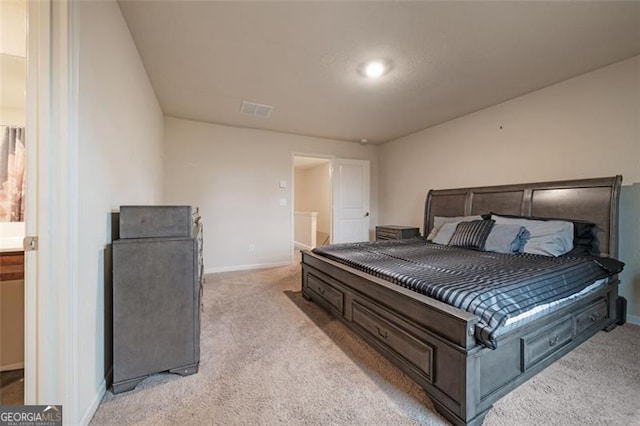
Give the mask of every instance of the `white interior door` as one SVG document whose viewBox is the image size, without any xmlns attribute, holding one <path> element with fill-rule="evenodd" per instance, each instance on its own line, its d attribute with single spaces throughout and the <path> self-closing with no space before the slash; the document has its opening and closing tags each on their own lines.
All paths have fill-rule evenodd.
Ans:
<svg viewBox="0 0 640 426">
<path fill-rule="evenodd" d="M 83 416 L 79 410 L 79 350 L 77 281 L 78 261 L 78 169 L 77 108 L 79 29 L 77 20 L 79 3 L 43 0 L 28 2 L 27 96 L 26 234 L 38 238 L 36 251 L 25 251 L 25 404 L 32 405 L 64 404 L 65 424 L 88 424 L 90 416 Z M 86 413 L 93 414 L 90 408 Z"/>
<path fill-rule="evenodd" d="M 363 241 L 369 241 L 370 205 L 370 164 L 368 160 L 358 160 L 336 159 L 334 163 L 333 182 L 334 187 L 333 206 L 333 238 L 332 243 L 341 243 Z"/>
</svg>

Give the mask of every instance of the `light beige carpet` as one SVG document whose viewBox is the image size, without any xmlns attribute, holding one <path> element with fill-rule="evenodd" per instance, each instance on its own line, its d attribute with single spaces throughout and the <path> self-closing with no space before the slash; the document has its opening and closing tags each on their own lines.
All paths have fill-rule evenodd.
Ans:
<svg viewBox="0 0 640 426">
<path fill-rule="evenodd" d="M 296 266 L 257 271 L 209 275 L 205 287 L 202 323 L 200 372 L 187 377 L 162 374 L 149 377 L 133 391 L 115 396 L 108 391 L 91 422 L 96 425 L 206 425 L 273 425 L 401 425 L 406 424 L 439 425 L 448 424 L 435 411 L 426 393 L 343 325 L 312 302 L 305 301 L 300 294 L 300 267 Z M 486 418 L 485 425 L 640 425 L 640 327 L 625 325 L 607 333 L 602 332 L 496 403 Z"/>
<path fill-rule="evenodd" d="M 20 369 L 16 370 L 0 372 L 0 405 L 8 405 L 15 406 L 24 404 L 24 369 Z"/>
</svg>

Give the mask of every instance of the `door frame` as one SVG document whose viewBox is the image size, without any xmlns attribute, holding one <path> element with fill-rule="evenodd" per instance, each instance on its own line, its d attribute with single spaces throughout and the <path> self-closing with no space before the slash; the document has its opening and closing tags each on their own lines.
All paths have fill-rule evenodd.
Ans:
<svg viewBox="0 0 640 426">
<path fill-rule="evenodd" d="M 299 152 L 291 152 L 290 159 L 290 201 L 290 215 L 291 219 L 290 240 L 290 248 L 291 264 L 295 264 L 294 247 L 294 234 L 295 190 L 295 170 L 294 157 L 306 157 L 324 159 L 329 160 L 330 164 L 330 185 L 331 189 L 330 224 L 330 240 L 333 241 L 333 222 L 334 186 L 333 182 L 334 170 L 334 165 L 337 157 L 333 155 Z"/>
<path fill-rule="evenodd" d="M 64 405 L 65 423 L 76 424 L 89 421 L 80 416 L 78 402 L 78 299 L 77 295 L 78 241 L 78 77 L 79 29 L 77 19 L 78 3 L 71 1 L 40 0 L 27 2 L 27 153 L 25 235 L 38 237 L 38 250 L 25 252 L 25 404 Z"/>
</svg>

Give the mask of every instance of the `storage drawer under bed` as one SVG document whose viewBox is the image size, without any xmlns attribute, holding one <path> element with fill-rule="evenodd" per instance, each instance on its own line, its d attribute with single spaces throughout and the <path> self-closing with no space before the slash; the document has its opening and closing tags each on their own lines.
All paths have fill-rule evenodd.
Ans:
<svg viewBox="0 0 640 426">
<path fill-rule="evenodd" d="M 313 293 L 313 298 L 322 304 L 326 305 L 327 307 L 336 311 L 342 315 L 344 311 L 344 293 L 333 286 L 319 279 L 312 274 L 307 274 L 307 284 L 306 282 L 307 289 Z"/>
<path fill-rule="evenodd" d="M 522 371 L 526 370 L 545 358 L 552 353 L 559 347 L 563 346 L 571 342 L 573 335 L 573 324 L 571 316 L 567 316 L 546 327 L 541 330 L 526 336 L 521 339 L 522 351 Z"/>
<path fill-rule="evenodd" d="M 604 319 L 609 318 L 608 311 L 608 305 L 606 299 L 601 299 L 575 316 L 576 334 L 579 334 L 594 324 Z"/>
<path fill-rule="evenodd" d="M 433 356 L 433 348 L 425 343 L 417 339 L 408 333 L 356 301 L 352 302 L 352 322 L 356 324 L 366 331 L 378 341 L 402 357 L 417 369 L 420 375 L 424 377 L 427 381 L 432 382 Z"/>
<path fill-rule="evenodd" d="M 521 338 L 522 354 L 522 371 L 526 370 L 544 359 L 549 355 L 556 351 L 556 349 L 569 343 L 577 336 L 593 325 L 609 317 L 607 300 L 603 298 L 598 300 L 580 312 L 564 317 L 541 329 L 531 333 Z"/>
</svg>

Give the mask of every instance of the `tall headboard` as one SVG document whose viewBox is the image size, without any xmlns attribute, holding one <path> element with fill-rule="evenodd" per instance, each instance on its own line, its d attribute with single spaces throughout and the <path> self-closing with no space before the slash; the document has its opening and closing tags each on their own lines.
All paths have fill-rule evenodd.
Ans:
<svg viewBox="0 0 640 426">
<path fill-rule="evenodd" d="M 596 223 L 596 237 L 598 241 L 601 256 L 617 258 L 618 244 L 618 215 L 619 195 L 622 175 L 612 177 L 549 182 L 437 190 L 430 190 L 426 197 L 424 224 L 424 235 L 428 234 L 433 225 L 433 216 L 458 216 L 477 215 L 491 212 L 516 215 L 582 220 Z"/>
</svg>

